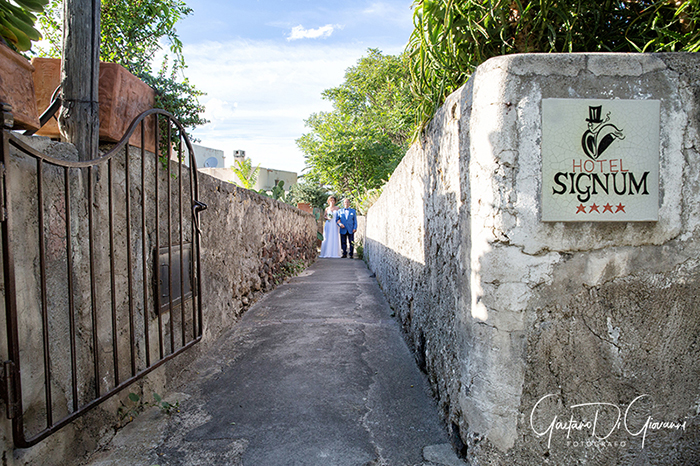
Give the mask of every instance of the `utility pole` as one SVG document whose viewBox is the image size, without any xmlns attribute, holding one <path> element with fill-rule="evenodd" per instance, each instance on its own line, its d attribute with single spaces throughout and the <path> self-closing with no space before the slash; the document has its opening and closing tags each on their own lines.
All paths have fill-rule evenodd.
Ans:
<svg viewBox="0 0 700 466">
<path fill-rule="evenodd" d="M 100 15 L 100 0 L 64 0 L 63 56 L 62 61 L 61 84 L 63 100 L 58 119 L 59 127 L 66 140 L 76 146 L 80 160 L 90 160 L 97 157 L 99 140 L 99 108 L 98 101 L 99 67 Z"/>
</svg>

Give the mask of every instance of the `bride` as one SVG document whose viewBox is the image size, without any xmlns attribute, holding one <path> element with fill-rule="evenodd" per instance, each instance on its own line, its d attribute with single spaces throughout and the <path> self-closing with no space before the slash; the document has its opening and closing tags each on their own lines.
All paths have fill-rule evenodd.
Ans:
<svg viewBox="0 0 700 466">
<path fill-rule="evenodd" d="M 324 238 L 321 247 L 321 251 L 319 257 L 324 258 L 341 258 L 339 227 L 337 224 L 337 212 L 340 208 L 336 206 L 336 199 L 333 195 L 328 198 L 328 206 L 325 211 L 325 215 L 326 221 L 324 227 Z"/>
</svg>

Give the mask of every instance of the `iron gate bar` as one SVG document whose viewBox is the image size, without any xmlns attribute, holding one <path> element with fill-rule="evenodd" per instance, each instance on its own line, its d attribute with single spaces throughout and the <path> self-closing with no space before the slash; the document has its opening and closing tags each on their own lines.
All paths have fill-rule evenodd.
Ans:
<svg viewBox="0 0 700 466">
<path fill-rule="evenodd" d="M 8 335 L 8 355 L 19 355 L 19 350 L 16 305 L 16 285 L 14 279 L 8 281 L 6 277 L 13 276 L 14 270 L 13 256 L 9 247 L 10 234 L 12 223 L 9 211 L 11 196 L 6 177 L 6 169 L 9 165 L 9 135 L 3 128 L 2 135 L 2 165 L 1 169 L 3 182 L 2 187 L 2 230 L 3 252 L 3 275 L 5 282 L 5 298 L 6 320 Z M 13 438 L 17 437 L 16 420 L 21 414 L 21 406 L 17 406 L 17 394 L 21 394 L 21 386 L 19 378 L 19 370 L 11 356 L 4 365 L 6 382 L 6 401 L 8 418 L 13 419 Z M 3 112 L 3 121 L 7 121 L 6 112 Z"/>
<path fill-rule="evenodd" d="M 49 323 L 48 318 L 47 291 L 46 276 L 42 273 L 40 276 L 40 281 L 42 305 L 42 328 L 48 328 Z M 43 200 L 43 160 L 39 159 L 37 163 L 37 197 Z M 41 270 L 45 270 L 46 267 L 44 228 L 39 228 L 40 263 Z M 44 367 L 51 367 L 51 362 L 49 350 L 49 337 L 48 332 L 42 332 L 43 340 L 43 345 Z M 44 371 L 46 405 L 51 406 L 51 379 L 49 371 Z M 39 224 L 44 225 L 44 206 L 42 201 L 38 205 Z M 53 424 L 53 415 L 52 410 L 47 410 L 47 423 Z"/>
<path fill-rule="evenodd" d="M 94 206 L 93 177 L 93 165 L 88 168 L 87 182 L 88 188 L 88 228 L 89 258 L 90 278 L 91 300 L 91 311 L 93 338 L 93 361 L 94 379 L 100 381 L 98 344 L 98 339 L 97 335 L 98 329 L 97 319 L 96 284 L 94 253 L 94 221 L 93 214 Z M 100 384 L 96 382 L 95 386 L 96 396 L 100 397 Z"/>
<path fill-rule="evenodd" d="M 142 244 L 142 262 L 143 290 L 144 302 L 148 302 L 148 282 L 145 278 L 147 275 L 147 251 L 145 241 Z M 146 170 L 145 163 L 146 157 L 145 144 L 142 142 L 145 141 L 145 124 L 140 124 L 141 142 L 141 187 L 145 186 L 145 174 Z M 148 324 L 148 319 L 144 319 L 145 350 L 146 358 L 146 367 L 150 367 L 150 340 Z M 146 221 L 146 200 L 145 191 L 142 191 L 141 204 L 142 238 L 145 238 L 147 234 Z"/>
<path fill-rule="evenodd" d="M 117 330 L 116 297 L 116 269 L 115 262 L 114 233 L 113 228 L 109 228 L 110 255 L 110 281 L 111 307 L 112 329 L 112 337 L 114 373 L 114 385 L 120 385 L 118 358 L 119 352 L 118 345 Z M 111 157 L 108 162 L 109 210 L 109 224 L 114 226 L 113 175 L 113 160 Z"/>
<path fill-rule="evenodd" d="M 168 249 L 168 260 L 169 270 L 172 270 L 172 251 L 171 247 L 172 243 L 172 195 L 171 177 L 167 176 L 167 199 L 168 213 L 167 218 Z M 167 172 L 169 176 L 171 172 L 172 138 L 172 128 L 170 124 L 167 125 L 168 133 L 167 141 L 169 141 L 167 148 Z M 174 350 L 174 337 L 173 312 L 172 300 L 169 300 L 169 317 L 170 335 L 171 351 Z M 169 289 L 172 289 L 172 276 L 168 273 Z"/>
<path fill-rule="evenodd" d="M 8 131 L 2 130 L 2 149 L 0 170 L 2 214 L 3 268 L 5 284 L 5 302 L 8 345 L 8 360 L 4 364 L 8 417 L 13 419 L 13 439 L 17 447 L 28 447 L 37 443 L 200 341 L 202 337 L 202 311 L 199 213 L 207 207 L 198 200 L 198 180 L 193 148 L 181 124 L 171 114 L 159 109 L 151 109 L 134 120 L 121 140 L 112 150 L 94 160 L 77 162 L 56 159 L 36 151 Z M 160 359 L 151 362 L 149 317 L 148 266 L 146 199 L 146 119 L 153 115 L 155 142 L 154 154 L 155 190 L 155 234 L 156 252 L 160 247 L 160 194 L 158 176 L 161 117 L 168 126 L 167 161 L 168 262 L 171 271 L 173 242 L 172 229 L 172 209 L 171 160 L 173 125 L 177 130 L 178 159 L 178 212 L 180 249 L 184 243 L 183 192 L 183 143 L 189 154 L 189 194 L 192 211 L 190 215 L 192 258 L 189 274 L 192 291 L 192 339 L 187 342 L 185 300 L 180 301 L 181 346 L 176 349 L 172 295 L 169 299 L 170 352 L 166 354 L 163 339 L 163 325 L 160 294 L 156 292 L 152 296 L 156 307 Z M 10 145 L 36 159 L 37 206 L 40 274 L 38 278 L 42 332 L 46 428 L 31 436 L 27 436 L 23 417 L 17 294 L 12 238 L 13 229 L 10 188 L 5 174 L 10 165 Z M 44 169 L 48 164 L 63 171 L 63 201 L 65 205 L 65 243 L 70 355 L 70 392 L 72 411 L 55 422 L 53 416 L 52 363 L 48 297 L 44 196 Z M 71 179 L 72 171 L 78 172 L 78 179 L 84 175 L 83 169 L 87 169 L 88 264 L 90 303 L 89 323 L 86 328 L 92 329 L 91 343 L 92 371 L 94 398 L 90 399 L 90 390 L 86 389 L 82 406 L 79 391 L 75 285 L 73 275 L 75 270 L 72 234 Z M 103 394 L 100 386 L 99 327 L 95 247 L 95 188 L 98 176 L 95 167 L 107 164 L 107 211 L 109 227 L 109 288 L 114 382 Z M 114 197 L 114 158 L 124 149 L 128 308 L 128 324 L 131 373 L 127 379 L 122 381 L 119 372 L 119 347 L 116 296 L 116 265 Z M 131 181 L 129 140 L 138 127 L 141 134 L 141 238 L 143 298 L 145 365 L 139 370 L 135 320 L 132 233 Z M 180 257 L 180 288 L 184 289 L 183 253 Z M 171 290 L 173 279 L 168 272 Z"/>
<path fill-rule="evenodd" d="M 177 210 L 180 215 L 180 286 L 180 293 L 182 296 L 180 303 L 180 316 L 182 327 L 182 345 L 185 345 L 185 293 L 185 278 L 183 270 L 183 250 L 185 246 L 185 240 L 182 223 L 182 156 L 182 144 L 179 144 L 177 148 L 177 157 L 178 161 L 177 168 L 178 171 L 177 178 L 179 184 L 177 192 L 178 196 Z M 170 303 L 174 299 L 170 296 Z"/>
<path fill-rule="evenodd" d="M 133 296 L 132 292 L 133 288 L 132 259 L 131 236 L 131 189 L 129 163 L 130 158 L 127 145 L 125 149 L 127 151 L 125 155 L 125 190 L 126 212 L 126 237 L 127 259 L 127 268 L 128 272 L 127 277 L 128 287 L 127 285 L 128 303 L 129 329 L 131 376 L 136 373 L 135 336 L 133 308 Z M 142 141 L 142 146 L 145 145 L 145 141 Z M 145 187 L 142 187 L 142 193 L 143 191 Z"/>
<path fill-rule="evenodd" d="M 77 379 L 77 359 L 75 337 L 75 311 L 74 294 L 73 275 L 71 272 L 73 269 L 73 265 L 71 225 L 70 192 L 69 168 L 64 166 L 64 180 L 65 186 L 64 197 L 66 216 L 66 246 L 68 290 L 68 303 L 69 331 L 71 362 L 71 383 L 73 410 L 77 411 L 79 407 L 78 402 Z M 48 329 L 43 329 L 45 334 Z M 41 271 L 42 275 L 45 272 Z"/>
<path fill-rule="evenodd" d="M 158 311 L 157 314 L 158 324 L 159 354 L 160 359 L 164 359 L 164 345 L 162 331 L 162 313 Z M 160 144 L 158 142 L 160 139 L 160 126 L 156 118 L 155 126 L 156 136 L 156 141 L 154 150 L 156 163 L 160 160 L 159 149 Z M 155 247 L 156 251 L 160 251 L 160 228 L 156 227 L 155 230 Z M 155 218 L 158 219 L 160 218 L 159 210 L 160 206 L 160 202 L 158 202 L 158 194 L 156 194 L 155 211 Z M 161 303 L 161 296 L 159 292 L 155 292 L 156 305 L 156 309 L 160 311 Z M 156 193 L 160 193 L 159 186 L 159 178 L 156 170 L 155 179 L 155 189 Z"/>
<path fill-rule="evenodd" d="M 196 315 L 196 310 L 195 306 L 192 306 L 192 327 L 193 339 L 197 332 L 197 325 L 199 321 Z M 191 264 L 189 269 L 190 279 L 190 284 L 191 292 L 194 297 L 197 293 L 195 287 L 196 285 L 194 281 L 194 268 Z M 193 217 L 193 222 L 191 222 L 190 230 L 191 238 L 195 238 L 195 225 L 197 216 L 195 214 Z M 190 176 L 189 190 L 191 199 L 195 199 L 193 196 L 193 184 L 192 179 Z M 195 200 L 192 207 L 193 213 L 196 211 L 197 205 L 199 201 Z M 192 263 L 193 255 L 190 258 L 190 264 Z"/>
</svg>

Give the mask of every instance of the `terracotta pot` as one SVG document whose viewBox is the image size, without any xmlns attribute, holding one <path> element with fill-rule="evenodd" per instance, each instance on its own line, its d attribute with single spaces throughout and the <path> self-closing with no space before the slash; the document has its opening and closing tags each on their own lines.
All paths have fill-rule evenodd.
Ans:
<svg viewBox="0 0 700 466">
<path fill-rule="evenodd" d="M 149 86 L 118 64 L 101 62 L 100 67 L 98 97 L 100 126 L 99 135 L 100 141 L 109 142 L 118 142 L 124 134 L 135 117 L 147 110 L 153 108 L 155 91 Z M 56 87 L 60 84 L 61 60 L 49 58 L 32 58 L 32 64 L 35 68 L 34 77 L 34 85 L 36 89 L 36 105 L 43 112 L 49 106 L 51 97 Z M 61 137 L 56 119 L 52 119 L 35 134 L 54 138 Z M 153 121 L 147 121 L 146 128 L 146 150 L 154 151 L 155 145 Z M 140 130 L 137 130 L 129 141 L 132 146 L 141 147 Z"/>
<path fill-rule="evenodd" d="M 308 203 L 298 203 L 297 206 L 298 209 L 308 213 L 313 213 L 313 211 L 312 206 Z"/>
<path fill-rule="evenodd" d="M 39 126 L 39 120 L 35 97 L 34 84 L 32 77 L 34 68 L 27 59 L 4 45 L 0 44 L 0 101 L 10 104 L 14 118 L 14 129 L 29 129 L 36 130 Z"/>
</svg>

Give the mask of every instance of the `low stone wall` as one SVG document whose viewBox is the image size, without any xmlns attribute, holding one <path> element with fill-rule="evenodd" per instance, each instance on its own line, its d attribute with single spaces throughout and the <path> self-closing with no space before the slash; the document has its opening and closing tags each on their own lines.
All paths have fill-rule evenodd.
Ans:
<svg viewBox="0 0 700 466">
<path fill-rule="evenodd" d="M 700 460 L 700 347 L 699 343 L 700 250 L 700 161 L 698 131 L 700 124 L 700 58 L 695 54 L 540 54 L 493 58 L 479 67 L 468 83 L 449 97 L 428 128 L 423 140 L 411 148 L 367 216 L 365 255 L 430 380 L 456 446 L 473 464 L 697 464 Z M 549 98 L 626 99 L 655 99 L 660 101 L 659 221 L 655 222 L 541 222 L 541 182 L 542 100 Z"/>
<path fill-rule="evenodd" d="M 200 173 L 201 200 L 208 205 L 208 209 L 201 214 L 203 227 L 202 245 L 203 275 L 203 308 L 212 310 L 205 321 L 205 339 L 213 339 L 237 320 L 240 315 L 264 292 L 273 288 L 283 277 L 283 267 L 287 262 L 300 261 L 309 264 L 316 259 L 317 251 L 316 221 L 314 216 L 289 205 Z"/>
<path fill-rule="evenodd" d="M 243 312 L 265 292 L 282 282 L 287 264 L 300 261 L 309 264 L 316 259 L 316 222 L 313 216 L 290 206 L 200 173 L 198 177 L 199 199 L 209 206 L 201 215 L 201 247 L 203 340 L 30 449 L 16 449 L 13 444 L 11 422 L 4 417 L 0 418 L 0 443 L 3 449 L 3 465 L 52 465 L 77 464 L 80 457 L 93 451 L 112 436 L 120 420 L 117 412 L 121 404 L 130 405 L 126 398 L 131 391 L 150 401 L 153 393 L 165 394 L 177 387 L 184 372 L 190 372 L 189 364 L 237 321 Z M 45 427 L 40 401 L 43 397 L 43 356 L 38 305 L 40 298 L 35 291 L 38 269 L 36 202 L 31 200 L 37 184 L 31 175 L 35 162 L 15 156 L 9 189 L 16 190 L 13 202 L 16 282 L 24 298 L 19 302 L 23 401 L 27 414 L 25 423 L 35 432 Z M 62 175 L 48 170 L 44 176 L 44 193 L 47 198 L 47 268 L 56 268 L 65 275 L 66 265 L 65 212 L 61 198 L 52 195 L 62 191 Z M 98 322 L 104 324 L 99 329 L 100 353 L 109 361 L 112 350 L 109 310 L 109 249 L 101 246 L 95 250 L 96 276 L 106 278 L 106 285 L 97 287 Z M 88 267 L 81 265 L 73 278 L 79 353 L 89 350 L 92 338 L 80 328 L 89 329 L 91 324 Z M 67 287 L 64 283 L 51 283 L 48 299 L 52 332 L 69 331 L 66 315 Z M 70 389 L 59 385 L 60 377 L 68 373 L 67 344 L 52 348 L 53 392 L 54 404 L 68 404 Z M 137 308 L 142 308 L 141 237 L 140 228 L 132 228 L 134 279 L 134 301 Z M 24 139 L 38 150 L 59 158 L 76 157 L 72 146 L 36 137 Z M 118 252 L 115 277 L 119 316 L 123 315 L 127 293 L 124 252 Z M 86 191 L 79 176 L 72 184 L 73 202 L 72 224 L 85 223 L 87 214 L 86 201 L 78 198 Z M 86 227 L 81 226 L 72 241 L 74 262 L 83 264 L 88 256 Z M 154 361 L 158 343 L 152 291 L 147 306 L 152 335 L 151 353 Z M 126 355 L 122 374 L 129 374 L 128 328 L 122 327 L 118 353 Z M 114 243 L 125 245 L 125 217 L 117 211 Z M 6 325 L 3 299 L 0 314 L 0 353 L 6 360 Z M 150 210 L 146 213 L 148 233 L 147 251 L 153 250 L 155 217 Z M 104 225 L 108 221 L 106 204 L 95 201 L 95 222 Z M 117 174 L 114 204 L 124 204 L 124 176 Z M 90 373 L 92 358 L 82 355 L 78 360 L 79 372 Z M 100 364 L 106 392 L 112 379 L 109 364 Z M 79 397 L 83 401 L 94 389 L 80 380 Z M 98 171 L 95 191 L 104 193 L 106 176 Z M 147 260 L 149 289 L 155 260 L 149 251 Z M 140 165 L 140 151 L 131 151 L 132 168 Z M 132 206 L 139 206 L 140 189 L 132 189 Z M 97 228 L 98 244 L 103 245 L 108 235 Z M 134 223 L 140 225 L 141 211 L 133 207 Z M 143 317 L 138 313 L 136 328 L 143 328 Z M 123 169 L 123 160 L 114 164 L 115 173 Z M 189 187 L 189 178 L 183 172 L 182 184 Z M 132 174 L 133 181 L 141 175 L 135 169 Z M 166 312 L 165 339 L 169 338 Z M 162 172 L 161 187 L 168 180 Z M 190 241 L 187 225 L 184 241 Z M 155 165 L 151 154 L 150 170 Z M 177 207 L 177 195 L 172 200 Z"/>
</svg>

